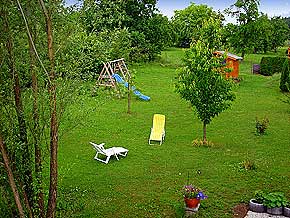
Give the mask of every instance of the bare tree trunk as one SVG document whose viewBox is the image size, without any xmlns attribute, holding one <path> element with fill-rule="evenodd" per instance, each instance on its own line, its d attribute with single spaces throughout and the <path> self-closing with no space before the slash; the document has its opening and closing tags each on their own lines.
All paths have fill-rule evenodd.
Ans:
<svg viewBox="0 0 290 218">
<path fill-rule="evenodd" d="M 38 91 L 37 74 L 35 69 L 36 61 L 36 55 L 32 44 L 35 39 L 35 31 L 32 31 L 32 27 L 30 25 L 29 31 L 31 34 L 31 41 L 28 32 L 28 38 L 29 45 L 30 63 L 30 68 L 32 80 L 32 84 L 33 104 L 33 112 L 34 130 L 33 134 L 34 140 L 35 163 L 35 169 L 37 189 L 37 194 L 36 192 L 37 197 L 36 202 L 38 210 L 39 211 L 36 211 L 38 217 L 43 218 L 45 214 L 44 213 L 44 199 L 42 183 L 42 157 L 40 145 L 40 131 L 39 122 L 38 99 Z M 31 17 L 31 0 L 28 2 L 27 13 L 27 17 Z M 32 24 L 33 26 L 33 22 L 29 22 Z"/>
<path fill-rule="evenodd" d="M 22 162 L 20 163 L 25 170 L 24 171 L 22 176 L 24 179 L 24 189 L 27 195 L 29 204 L 28 206 L 28 210 L 31 211 L 31 207 L 33 204 L 33 197 L 34 195 L 32 186 L 33 184 L 32 173 L 30 165 L 31 161 L 31 156 L 28 144 L 27 132 L 23 106 L 22 102 L 20 85 L 19 76 L 16 70 L 14 54 L 13 49 L 13 43 L 9 28 L 9 24 L 6 11 L 4 11 L 4 29 L 8 36 L 6 46 L 8 52 L 9 64 L 10 74 L 14 83 L 13 85 L 15 102 L 19 128 L 19 137 L 23 151 L 22 156 Z"/>
<path fill-rule="evenodd" d="M 35 171 L 36 175 L 37 191 L 37 202 L 39 210 L 39 212 L 38 216 L 40 217 L 44 217 L 44 200 L 42 182 L 42 155 L 40 146 L 40 142 L 39 138 L 40 134 L 39 124 L 38 103 L 38 93 L 37 76 L 35 70 L 34 63 L 35 65 L 35 55 L 34 57 L 31 50 L 30 46 L 31 64 L 32 81 L 33 99 L 33 110 L 34 130 L 35 130 L 34 135 L 35 133 L 34 139 L 35 159 Z"/>
<path fill-rule="evenodd" d="M 130 77 L 128 77 L 128 104 L 127 113 L 130 114 L 131 114 L 131 89 L 130 91 L 131 87 L 131 83 L 130 85 L 131 81 Z"/>
<path fill-rule="evenodd" d="M 206 132 L 206 123 L 204 120 L 203 125 L 203 144 L 206 144 L 207 143 Z"/>
<path fill-rule="evenodd" d="M 57 160 L 58 142 L 58 132 L 56 104 L 56 87 L 57 86 L 53 85 L 50 89 L 51 94 L 50 95 L 50 105 L 52 112 L 51 111 L 50 134 L 50 182 L 49 195 L 46 218 L 47 217 L 55 217 L 55 213 L 57 196 L 57 182 L 58 170 L 57 172 L 58 164 Z"/>
<path fill-rule="evenodd" d="M 19 194 L 17 187 L 15 183 L 14 177 L 9 163 L 10 163 L 5 147 L 5 146 L 1 133 L 0 134 L 0 148 L 3 158 L 5 168 L 7 172 L 9 183 L 13 193 L 15 201 L 17 207 L 19 212 L 19 216 L 20 218 L 24 218 L 25 216 L 21 202 Z"/>
<path fill-rule="evenodd" d="M 54 66 L 54 62 L 53 39 L 53 34 L 52 27 L 51 12 L 47 10 L 43 0 L 39 0 L 40 4 L 42 8 L 46 23 L 47 38 L 48 48 L 48 55 L 50 63 L 50 71 L 49 75 L 50 79 L 49 87 L 50 101 L 50 109 L 51 113 L 50 128 L 50 183 L 48 203 L 46 217 L 51 218 L 55 217 L 56 206 L 57 196 L 57 186 L 58 170 L 57 172 L 58 165 L 57 161 L 58 141 L 58 126 L 57 113 L 56 92 L 55 75 Z"/>
</svg>

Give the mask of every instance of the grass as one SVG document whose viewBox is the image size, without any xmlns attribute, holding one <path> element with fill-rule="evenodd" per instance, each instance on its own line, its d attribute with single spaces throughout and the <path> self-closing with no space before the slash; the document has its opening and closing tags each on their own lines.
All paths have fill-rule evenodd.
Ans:
<svg viewBox="0 0 290 218">
<path fill-rule="evenodd" d="M 132 114 L 126 114 L 127 100 L 100 93 L 97 97 L 91 97 L 90 93 L 94 83 L 84 84 L 84 95 L 81 103 L 71 104 L 62 120 L 59 148 L 59 190 L 58 217 L 182 217 L 184 204 L 180 191 L 187 181 L 188 172 L 192 184 L 202 188 L 209 197 L 203 202 L 196 217 L 232 217 L 232 207 L 241 202 L 248 202 L 256 190 L 282 191 L 290 198 L 289 150 L 290 146 L 289 137 L 290 128 L 289 121 L 289 105 L 282 102 L 283 96 L 279 90 L 279 75 L 268 77 L 251 74 L 251 64 L 258 62 L 262 55 L 248 55 L 240 67 L 240 76 L 242 80 L 235 90 L 237 97 L 231 108 L 221 114 L 208 127 L 208 139 L 215 144 L 211 147 L 201 147 L 193 146 L 193 140 L 202 137 L 202 125 L 187 102 L 183 101 L 174 91 L 174 84 L 177 68 L 182 64 L 181 60 L 184 54 L 183 50 L 171 48 L 163 52 L 161 58 L 154 63 L 130 66 L 130 69 L 136 69 L 136 83 L 143 93 L 151 97 L 151 102 L 144 102 L 134 98 L 132 104 Z M 93 160 L 95 153 L 88 141 L 99 143 L 105 142 L 107 147 L 122 146 L 129 149 L 128 156 L 118 161 L 112 158 L 108 165 Z M 164 144 L 151 146 L 147 144 L 154 113 L 166 114 L 166 138 Z M 269 117 L 270 123 L 265 135 L 259 136 L 255 135 L 255 118 Z M 248 160 L 255 164 L 256 170 L 245 170 L 240 164 Z"/>
</svg>

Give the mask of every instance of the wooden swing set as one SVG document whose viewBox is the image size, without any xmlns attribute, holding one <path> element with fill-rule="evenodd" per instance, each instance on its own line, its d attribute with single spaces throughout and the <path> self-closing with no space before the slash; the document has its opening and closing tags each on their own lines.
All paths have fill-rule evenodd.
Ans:
<svg viewBox="0 0 290 218">
<path fill-rule="evenodd" d="M 113 60 L 103 64 L 103 68 L 100 74 L 96 83 L 97 86 L 111 87 L 115 89 L 117 89 L 116 81 L 113 77 L 114 74 L 118 74 L 123 77 L 124 81 L 125 80 L 128 78 L 130 78 L 130 74 L 126 65 L 125 62 L 124 58 L 120 58 L 122 59 Z"/>
</svg>

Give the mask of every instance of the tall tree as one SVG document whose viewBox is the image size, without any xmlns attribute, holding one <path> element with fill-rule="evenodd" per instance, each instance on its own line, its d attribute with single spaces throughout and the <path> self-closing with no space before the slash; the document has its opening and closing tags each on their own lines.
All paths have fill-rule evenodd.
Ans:
<svg viewBox="0 0 290 218">
<path fill-rule="evenodd" d="M 22 218 L 26 217 L 25 216 L 19 193 L 15 181 L 12 170 L 10 165 L 10 161 L 5 147 L 5 143 L 2 137 L 2 133 L 0 131 L 0 151 L 2 155 L 4 164 L 8 177 L 9 183 L 11 187 L 14 197 L 19 213 L 19 217 Z"/>
<path fill-rule="evenodd" d="M 270 20 L 266 14 L 261 13 L 261 14 L 253 24 L 255 30 L 255 34 L 253 36 L 253 45 L 254 53 L 259 52 L 263 52 L 265 53 L 271 49 L 271 43 L 273 39 L 273 34 L 275 30 L 274 30 L 273 26 L 270 21 Z"/>
<path fill-rule="evenodd" d="M 50 183 L 48 201 L 46 216 L 47 218 L 51 218 L 55 217 L 56 208 L 57 192 L 58 167 L 57 155 L 58 149 L 58 129 L 57 108 L 56 87 L 56 83 L 55 78 L 56 80 L 55 70 L 53 42 L 53 36 L 52 13 L 52 9 L 50 8 L 47 8 L 43 0 L 39 0 L 44 16 L 46 24 L 47 41 L 48 57 L 50 65 L 48 90 L 50 97 L 50 138 Z M 53 1 L 48 1 L 51 8 L 55 4 Z"/>
<path fill-rule="evenodd" d="M 36 201 L 34 207 L 34 213 L 39 217 L 44 217 L 44 199 L 42 183 L 42 157 L 40 143 L 41 134 L 39 121 L 38 96 L 38 86 L 37 71 L 36 67 L 37 61 L 36 53 L 34 48 L 34 44 L 36 40 L 36 21 L 37 19 L 35 13 L 30 9 L 37 8 L 37 4 L 32 0 L 28 0 L 27 3 L 25 13 L 26 11 L 26 18 L 30 18 L 27 21 L 27 34 L 29 47 L 30 67 L 32 85 L 33 107 L 33 125 L 32 132 L 34 148 L 35 177 L 36 179 L 35 186 L 36 184 Z"/>
<path fill-rule="evenodd" d="M 272 42 L 271 49 L 274 49 L 275 53 L 276 52 L 278 47 L 284 45 L 286 40 L 290 38 L 289 36 L 290 32 L 290 24 L 289 22 L 289 27 L 286 21 L 280 17 L 274 17 L 270 20 L 274 31 L 272 33 Z"/>
<path fill-rule="evenodd" d="M 189 47 L 190 44 L 192 40 L 197 40 L 200 36 L 200 31 L 199 31 L 203 26 L 209 19 L 213 18 L 213 21 L 218 22 L 221 26 L 221 20 L 222 16 L 211 8 L 206 5 L 197 5 L 193 3 L 191 3 L 191 5 L 186 8 L 182 10 L 176 10 L 173 19 L 172 17 L 172 22 L 173 28 L 177 37 L 176 45 L 178 46 L 185 47 Z"/>
<path fill-rule="evenodd" d="M 215 50 L 214 45 L 220 43 L 205 40 L 207 35 L 215 32 L 217 36 L 219 35 L 219 26 L 217 26 L 212 22 L 210 22 L 201 29 L 201 34 L 205 36 L 201 38 L 194 43 L 192 43 L 190 49 L 186 52 L 185 65 L 180 71 L 177 78 L 176 86 L 176 90 L 182 98 L 190 102 L 190 103 L 195 109 L 198 117 L 203 123 L 203 144 L 207 143 L 207 134 L 206 127 L 216 115 L 217 117 L 221 112 L 230 107 L 231 103 L 235 98 L 235 96 L 232 91 L 232 85 L 230 81 L 226 80 L 221 73 L 224 66 L 222 63 L 225 57 L 219 57 L 212 55 Z M 213 39 L 219 41 L 222 37 L 216 37 Z"/>
<path fill-rule="evenodd" d="M 129 0 L 125 1 L 121 0 L 96 0 L 98 1 L 90 0 L 84 0 L 82 20 L 86 28 L 88 33 L 93 33 L 99 34 L 104 31 L 114 31 L 127 28 L 131 39 L 130 47 L 132 47 L 130 58 L 133 60 L 143 59 L 143 61 L 151 60 L 155 58 L 167 44 L 165 43 L 170 36 L 170 32 L 166 31 L 169 29 L 169 23 L 164 16 L 158 14 L 156 7 L 156 0 Z M 158 23 L 158 25 L 154 24 Z"/>
<path fill-rule="evenodd" d="M 235 17 L 239 24 L 237 31 L 237 36 L 236 40 L 240 42 L 235 44 L 237 45 L 236 49 L 242 53 L 242 57 L 244 58 L 245 54 L 248 50 L 252 50 L 254 42 L 253 36 L 255 35 L 255 28 L 254 24 L 255 20 L 259 17 L 258 7 L 260 3 L 260 0 L 237 0 L 231 7 L 225 10 L 225 12 Z"/>
<path fill-rule="evenodd" d="M 18 163 L 18 168 L 21 172 L 21 184 L 23 184 L 24 194 L 26 198 L 27 202 L 28 210 L 31 211 L 30 209 L 33 205 L 34 192 L 32 187 L 33 181 L 32 177 L 31 160 L 31 154 L 28 141 L 27 130 L 22 99 L 21 92 L 20 80 L 18 72 L 16 68 L 16 62 L 14 52 L 14 48 L 13 37 L 10 29 L 8 17 L 8 12 L 6 9 L 13 7 L 8 3 L 7 7 L 1 7 L 1 14 L 3 14 L 4 31 L 6 34 L 6 47 L 8 55 L 8 66 L 10 73 L 11 79 L 13 82 L 14 99 L 16 112 L 18 121 L 19 131 L 19 143 L 22 152 L 21 157 L 21 162 Z"/>
</svg>

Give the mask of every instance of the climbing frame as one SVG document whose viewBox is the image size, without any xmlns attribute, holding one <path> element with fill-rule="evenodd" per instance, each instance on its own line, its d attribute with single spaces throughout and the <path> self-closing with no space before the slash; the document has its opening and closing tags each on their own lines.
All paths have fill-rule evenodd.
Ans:
<svg viewBox="0 0 290 218">
<path fill-rule="evenodd" d="M 98 78 L 96 85 L 99 86 L 111 87 L 116 89 L 116 82 L 114 78 L 113 79 L 113 74 L 118 74 L 122 76 L 125 81 L 129 76 L 130 78 L 130 74 L 125 63 L 124 57 L 120 59 L 115 60 L 105 63 L 104 64 L 103 68 Z"/>
</svg>

